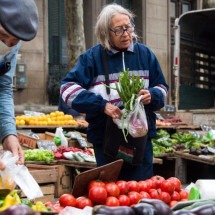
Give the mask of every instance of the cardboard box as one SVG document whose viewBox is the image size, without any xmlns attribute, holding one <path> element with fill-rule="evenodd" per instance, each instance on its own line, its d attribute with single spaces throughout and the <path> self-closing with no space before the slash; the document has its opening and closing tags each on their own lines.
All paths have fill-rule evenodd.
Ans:
<svg viewBox="0 0 215 215">
<path fill-rule="evenodd" d="M 37 148 L 37 143 L 38 139 L 31 137 L 24 133 L 18 131 L 18 133 L 17 131 L 19 141 L 22 146 L 33 149 L 33 148 Z M 38 140 L 53 140 L 54 136 L 54 134 L 49 132 L 44 132 L 46 133 L 40 133 L 36 134 L 41 138 Z"/>
</svg>

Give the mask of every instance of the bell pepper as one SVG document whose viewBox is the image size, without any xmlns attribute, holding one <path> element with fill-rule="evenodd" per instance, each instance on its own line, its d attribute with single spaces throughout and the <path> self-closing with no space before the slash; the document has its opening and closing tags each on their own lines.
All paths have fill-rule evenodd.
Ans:
<svg viewBox="0 0 215 215">
<path fill-rule="evenodd" d="M 1 207 L 0 206 L 0 211 L 2 211 L 8 208 L 13 205 L 19 205 L 21 202 L 21 200 L 17 192 L 17 190 L 12 190 L 5 198 Z"/>
<path fill-rule="evenodd" d="M 200 199 L 200 193 L 199 189 L 195 186 L 193 186 L 190 191 L 189 193 L 188 200 L 196 200 Z"/>
<path fill-rule="evenodd" d="M 31 208 L 35 211 L 39 211 L 48 212 L 49 211 L 47 207 L 40 201 L 37 201 L 36 204 L 32 205 L 32 207 Z"/>
</svg>

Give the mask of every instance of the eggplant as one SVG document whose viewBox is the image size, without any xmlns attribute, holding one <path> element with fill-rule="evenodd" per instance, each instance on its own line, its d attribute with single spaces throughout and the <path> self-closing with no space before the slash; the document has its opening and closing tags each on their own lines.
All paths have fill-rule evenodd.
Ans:
<svg viewBox="0 0 215 215">
<path fill-rule="evenodd" d="M 98 205 L 99 206 L 94 206 L 92 215 L 135 215 L 135 214 L 134 210 L 130 207 L 126 206 L 118 206 L 112 207 L 108 206 Z"/>
<path fill-rule="evenodd" d="M 191 212 L 197 215 L 215 215 L 215 205 L 213 204 L 208 204 L 206 205 L 200 206 L 195 208 L 191 210 Z"/>
<path fill-rule="evenodd" d="M 135 212 L 135 215 L 159 215 L 158 211 L 157 211 L 153 205 L 146 203 L 139 203 L 137 204 L 132 207 Z"/>
<path fill-rule="evenodd" d="M 196 215 L 194 213 L 189 210 L 181 209 L 183 210 L 178 210 L 173 212 L 173 215 Z"/>
<path fill-rule="evenodd" d="M 0 211 L 0 215 L 34 215 L 35 213 L 35 211 L 34 211 L 29 207 L 25 205 L 14 205 L 5 210 L 1 212 Z"/>
<path fill-rule="evenodd" d="M 155 209 L 159 212 L 159 215 L 172 215 L 173 212 L 172 211 L 168 205 L 164 202 L 162 200 L 156 199 L 142 199 L 141 198 L 140 203 L 147 203 L 153 205 Z"/>
</svg>

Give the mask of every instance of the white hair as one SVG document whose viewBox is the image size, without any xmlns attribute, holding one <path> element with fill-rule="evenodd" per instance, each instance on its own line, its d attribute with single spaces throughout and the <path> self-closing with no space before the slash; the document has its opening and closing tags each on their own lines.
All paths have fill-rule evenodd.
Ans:
<svg viewBox="0 0 215 215">
<path fill-rule="evenodd" d="M 95 28 L 95 33 L 99 41 L 104 48 L 109 50 L 110 48 L 110 42 L 109 30 L 112 18 L 114 16 L 118 14 L 124 14 L 128 16 L 131 21 L 131 23 L 133 23 L 133 19 L 135 16 L 132 12 L 117 4 L 113 3 L 105 6 L 104 7 L 100 13 L 97 19 L 97 22 Z M 132 37 L 137 39 L 137 36 L 135 32 L 133 32 L 132 35 Z"/>
</svg>

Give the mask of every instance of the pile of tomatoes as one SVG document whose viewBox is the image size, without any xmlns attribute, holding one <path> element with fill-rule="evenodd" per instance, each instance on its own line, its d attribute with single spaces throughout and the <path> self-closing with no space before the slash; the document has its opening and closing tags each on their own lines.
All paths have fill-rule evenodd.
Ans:
<svg viewBox="0 0 215 215">
<path fill-rule="evenodd" d="M 152 199 L 158 199 L 163 201 L 171 207 L 175 205 L 178 201 L 187 201 L 189 193 L 184 189 L 182 189 L 182 185 L 180 180 L 175 177 L 171 177 L 167 179 L 161 176 L 157 175 L 143 181 L 134 181 L 136 180 L 129 181 L 125 181 L 121 180 L 114 182 L 106 182 L 95 180 L 90 181 L 88 185 L 87 195 L 75 198 L 72 194 L 63 194 L 59 199 L 58 203 L 61 208 L 68 206 L 70 206 L 82 209 L 87 206 L 103 205 L 110 206 L 132 206 L 138 203 L 141 199 L 145 198 Z"/>
</svg>

